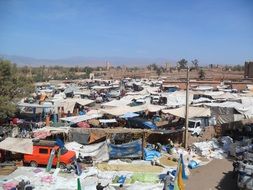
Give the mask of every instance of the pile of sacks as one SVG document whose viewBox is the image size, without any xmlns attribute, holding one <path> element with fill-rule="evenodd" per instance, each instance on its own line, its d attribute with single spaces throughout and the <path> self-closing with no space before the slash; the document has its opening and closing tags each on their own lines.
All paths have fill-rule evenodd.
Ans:
<svg viewBox="0 0 253 190">
<path fill-rule="evenodd" d="M 196 153 L 201 156 L 205 157 L 210 158 L 222 159 L 223 158 L 223 154 L 224 152 L 220 147 L 218 143 L 217 139 L 212 139 L 211 141 L 199 142 L 193 143 L 193 147 Z"/>
</svg>

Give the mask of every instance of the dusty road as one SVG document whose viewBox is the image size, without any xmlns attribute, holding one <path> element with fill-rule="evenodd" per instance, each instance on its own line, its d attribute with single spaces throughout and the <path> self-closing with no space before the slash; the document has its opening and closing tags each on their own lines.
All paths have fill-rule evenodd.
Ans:
<svg viewBox="0 0 253 190">
<path fill-rule="evenodd" d="M 226 159 L 221 159 L 223 160 L 214 160 L 212 161 L 208 164 L 199 168 L 191 170 L 191 173 L 189 178 L 186 182 L 186 190 L 238 190 L 237 186 L 236 185 L 236 180 L 233 176 L 232 172 L 233 168 L 232 166 L 232 162 Z"/>
</svg>

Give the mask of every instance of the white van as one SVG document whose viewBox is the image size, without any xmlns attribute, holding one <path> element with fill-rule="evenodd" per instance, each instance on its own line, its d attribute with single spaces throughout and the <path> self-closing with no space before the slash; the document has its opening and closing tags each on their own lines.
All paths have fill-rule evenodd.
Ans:
<svg viewBox="0 0 253 190">
<path fill-rule="evenodd" d="M 189 119 L 188 131 L 191 132 L 192 136 L 193 135 L 199 136 L 201 133 L 203 128 L 202 123 L 200 119 L 191 119 L 190 121 Z"/>
</svg>

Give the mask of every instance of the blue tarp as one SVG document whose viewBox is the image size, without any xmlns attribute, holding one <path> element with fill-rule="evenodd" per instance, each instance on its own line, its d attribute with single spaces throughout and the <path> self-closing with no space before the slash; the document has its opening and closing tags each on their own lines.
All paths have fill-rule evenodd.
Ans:
<svg viewBox="0 0 253 190">
<path fill-rule="evenodd" d="M 153 158 L 157 158 L 161 156 L 161 153 L 155 150 L 151 150 L 146 148 L 147 149 L 144 149 L 145 160 L 150 161 L 155 159 Z"/>
<path fill-rule="evenodd" d="M 112 158 L 137 158 L 142 156 L 142 141 L 140 138 L 139 140 L 133 141 L 132 142 L 118 145 L 111 144 L 107 145 L 109 146 L 109 157 Z"/>
<path fill-rule="evenodd" d="M 139 114 L 131 112 L 128 112 L 123 115 L 119 117 L 121 118 L 131 118 L 139 116 Z"/>
<path fill-rule="evenodd" d="M 147 128 L 152 129 L 157 129 L 157 126 L 151 122 L 149 121 L 145 122 L 144 123 L 144 124 Z"/>
</svg>

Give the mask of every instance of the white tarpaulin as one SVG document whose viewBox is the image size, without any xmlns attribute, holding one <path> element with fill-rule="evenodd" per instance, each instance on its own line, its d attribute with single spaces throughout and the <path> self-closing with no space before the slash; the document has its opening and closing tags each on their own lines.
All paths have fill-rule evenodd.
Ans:
<svg viewBox="0 0 253 190">
<path fill-rule="evenodd" d="M 167 98 L 167 106 L 170 107 L 182 106 L 186 104 L 186 92 L 184 91 L 176 91 L 172 93 L 163 93 L 162 96 Z M 193 100 L 193 93 L 191 92 L 189 92 L 189 102 L 190 104 Z"/>
<path fill-rule="evenodd" d="M 6 139 L 0 142 L 0 149 L 1 149 L 14 152 L 26 154 L 32 154 L 33 152 L 33 144 L 32 139 L 19 138 L 15 138 L 7 137 Z"/>
<path fill-rule="evenodd" d="M 98 143 L 89 145 L 83 145 L 76 142 L 72 142 L 65 144 L 66 148 L 75 152 L 77 157 L 79 157 L 78 156 L 80 152 L 81 156 L 88 156 L 92 157 L 92 160 L 96 163 L 102 162 L 104 161 L 108 161 L 109 159 L 108 146 L 106 141 Z"/>
<path fill-rule="evenodd" d="M 102 104 L 103 106 L 116 107 L 121 106 L 125 106 L 131 103 L 133 99 L 137 99 L 136 100 L 138 99 L 145 98 L 145 96 L 139 95 L 130 95 L 122 97 L 120 100 L 113 100 L 109 102 L 104 103 Z"/>
<path fill-rule="evenodd" d="M 189 118 L 200 117 L 210 117 L 211 115 L 211 113 L 210 108 L 194 107 L 189 107 Z M 167 113 L 170 114 L 183 118 L 185 118 L 185 106 L 182 107 L 174 109 L 162 110 L 163 113 Z"/>
<path fill-rule="evenodd" d="M 249 105 L 236 102 L 230 102 L 226 101 L 228 102 L 218 103 L 206 103 L 202 104 L 205 105 L 209 107 L 213 107 L 228 108 L 233 108 L 240 113 L 244 115 L 248 118 L 249 118 L 253 116 L 253 109 L 252 105 L 249 104 Z M 245 101 L 244 103 L 246 103 Z M 249 103 L 248 101 L 247 103 Z"/>
<path fill-rule="evenodd" d="M 94 102 L 93 100 L 85 99 L 73 98 L 70 98 L 66 99 L 57 99 L 53 100 L 55 103 L 55 108 L 60 107 L 64 107 L 64 111 L 67 113 L 69 110 L 72 113 L 74 109 L 74 108 L 77 103 L 83 106 L 90 104 Z"/>
<path fill-rule="evenodd" d="M 116 116 L 120 116 L 123 115 L 128 112 L 138 112 L 146 110 L 147 108 L 144 104 L 144 106 L 142 105 L 140 106 L 131 106 L 133 107 L 128 106 L 124 106 L 116 107 L 109 109 L 104 109 L 100 110 L 103 111 L 105 113 Z"/>
<path fill-rule="evenodd" d="M 147 104 L 147 110 L 150 112 L 156 112 L 161 110 L 165 108 L 166 108 L 166 106 L 162 106 L 149 104 L 148 106 Z"/>
<path fill-rule="evenodd" d="M 116 119 L 99 119 L 99 122 L 102 123 L 116 123 L 117 122 Z"/>
<path fill-rule="evenodd" d="M 88 120 L 98 118 L 104 116 L 101 114 L 91 114 L 93 115 L 88 115 L 74 116 L 62 118 L 59 118 L 61 119 L 59 120 L 66 121 L 73 123 L 77 123 L 79 122 Z"/>
<path fill-rule="evenodd" d="M 105 89 L 109 89 L 113 87 L 110 86 L 95 86 L 91 87 L 93 89 L 98 90 Z"/>
</svg>

